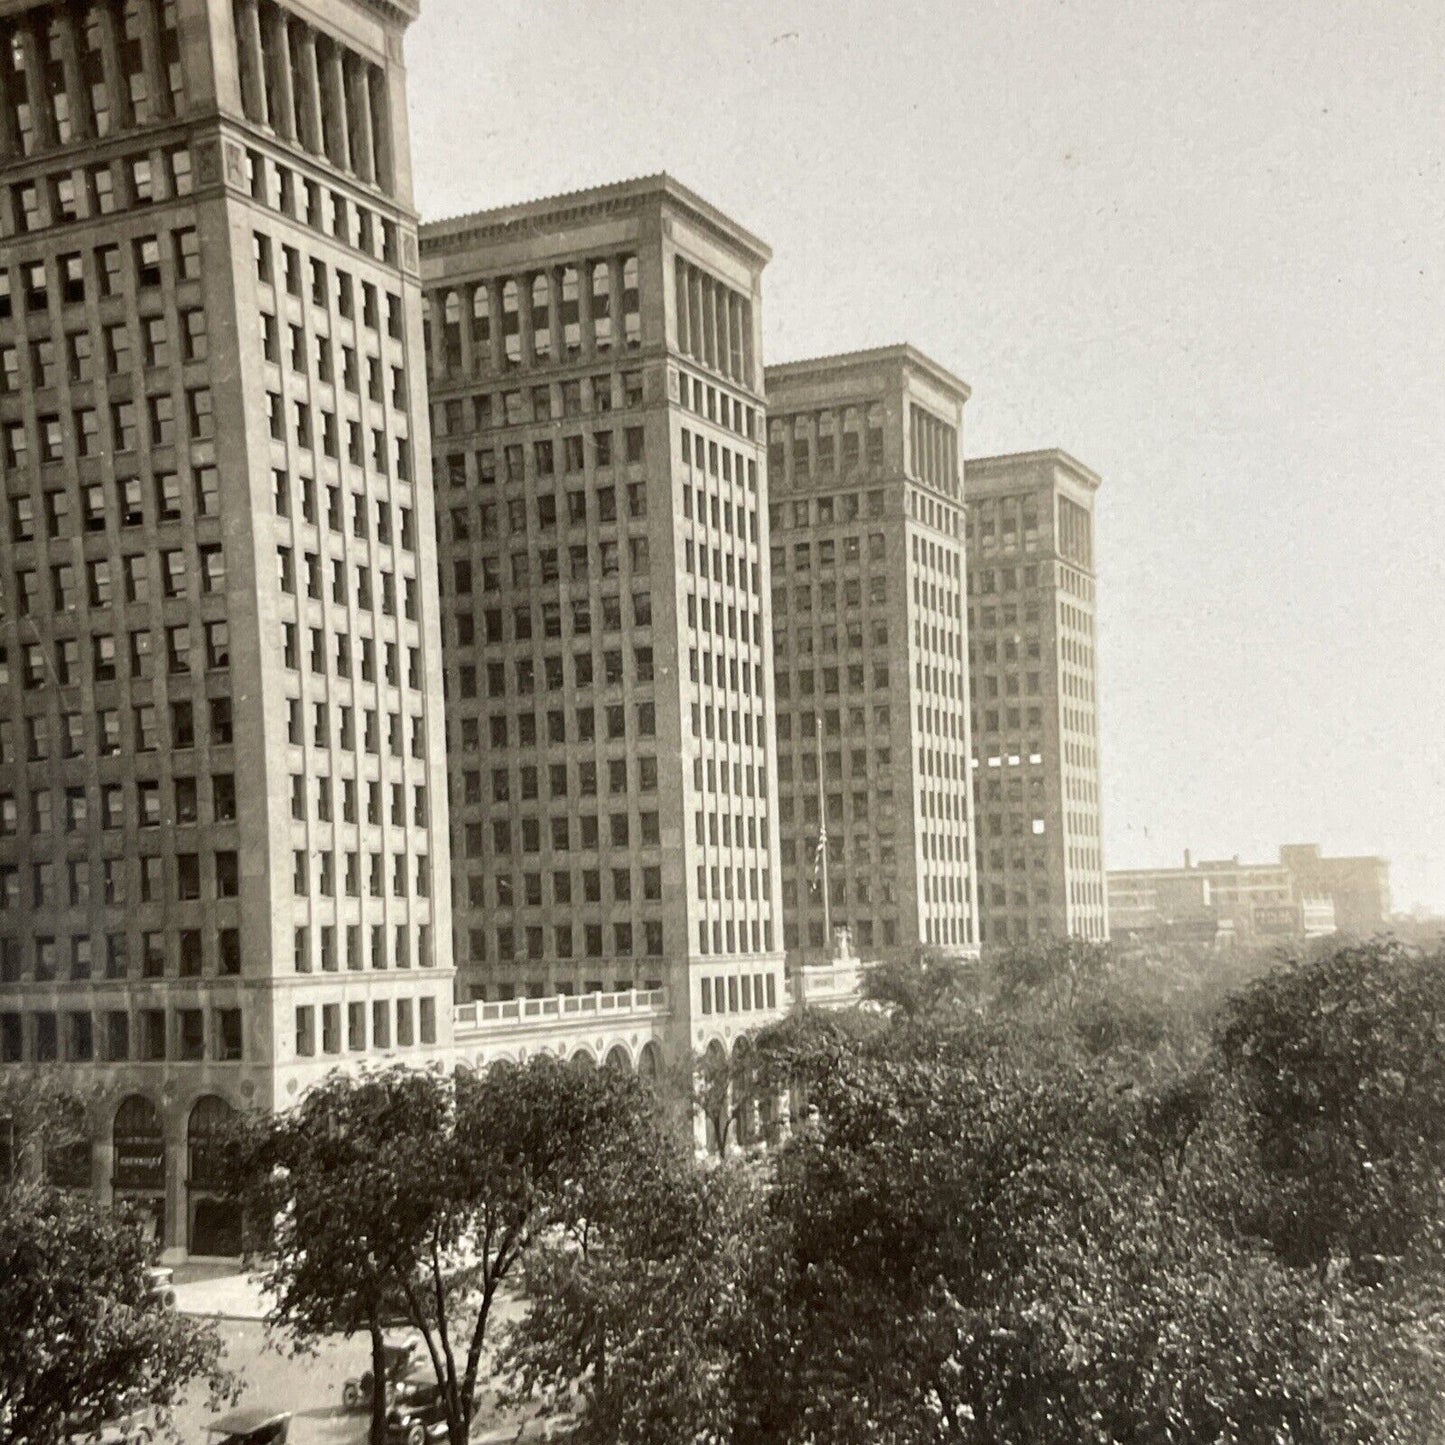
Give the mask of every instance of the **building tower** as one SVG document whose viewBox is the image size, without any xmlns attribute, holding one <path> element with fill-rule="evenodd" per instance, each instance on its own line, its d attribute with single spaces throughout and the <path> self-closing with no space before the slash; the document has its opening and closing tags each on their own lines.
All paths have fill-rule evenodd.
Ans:
<svg viewBox="0 0 1445 1445">
<path fill-rule="evenodd" d="M 422 228 L 442 571 L 457 962 L 474 997 L 667 987 L 677 1045 L 701 1048 L 708 1029 L 721 1038 L 784 1006 L 778 894 L 760 343 L 760 277 L 769 250 L 719 211 L 665 176 L 482 212 Z"/>
<path fill-rule="evenodd" d="M 1010 945 L 1043 935 L 1108 938 L 1107 898 L 1102 853 L 1096 689 L 1093 512 L 1099 477 L 1058 449 L 968 460 L 966 464 L 969 630 L 981 943 Z"/>
<path fill-rule="evenodd" d="M 202 1254 L 235 1252 L 239 1222 L 208 1197 L 207 1137 L 233 1107 L 283 1105 L 338 1061 L 390 1052 L 421 1059 L 449 1044 L 452 994 L 439 637 L 422 336 L 401 55 L 415 0 L 327 0 L 295 8 L 263 0 L 98 0 L 5 7 L 0 24 L 0 465 L 5 493 L 0 578 L 0 1058 L 98 1086 L 89 1146 L 44 1160 L 53 1177 L 145 1203 L 166 1246 Z"/>
<path fill-rule="evenodd" d="M 768 367 L 769 471 L 784 921 L 790 963 L 817 963 L 828 957 L 819 834 L 826 823 L 829 923 L 848 928 L 863 957 L 909 957 L 924 945 L 957 955 L 977 951 L 965 618 L 965 573 L 960 436 L 969 387 L 910 346 L 893 347 Z"/>
</svg>

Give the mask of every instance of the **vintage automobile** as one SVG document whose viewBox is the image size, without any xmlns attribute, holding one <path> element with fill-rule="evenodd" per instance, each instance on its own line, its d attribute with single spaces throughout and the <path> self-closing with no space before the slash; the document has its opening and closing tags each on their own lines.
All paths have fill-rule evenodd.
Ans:
<svg viewBox="0 0 1445 1445">
<path fill-rule="evenodd" d="M 263 1408 L 254 1407 L 236 1411 L 210 1424 L 207 1428 L 207 1445 L 287 1445 L 292 1415 L 288 1412 L 278 1412 Z"/>
<path fill-rule="evenodd" d="M 417 1348 L 415 1341 L 386 1341 L 383 1345 L 384 1375 L 387 1405 L 390 1405 L 396 1383 L 405 1379 L 410 1372 L 415 1361 Z M 370 1407 L 373 1387 L 373 1372 L 368 1370 L 359 1377 L 346 1380 L 343 1387 L 343 1404 L 346 1409 L 353 1410 Z"/>
<path fill-rule="evenodd" d="M 387 1440 L 390 1445 L 426 1445 L 430 1442 L 447 1440 L 448 1434 L 445 1403 L 441 1387 L 434 1382 L 413 1380 L 401 1382 L 395 1386 L 394 1397 L 387 1415 Z"/>
<path fill-rule="evenodd" d="M 151 1445 L 155 1437 L 149 1417 L 145 1412 L 136 1411 L 123 1415 L 115 1416 L 94 1424 L 73 1419 L 67 1425 L 69 1445 Z"/>
<path fill-rule="evenodd" d="M 166 1308 L 176 1308 L 176 1292 L 174 1286 L 174 1270 L 165 1266 L 152 1266 L 145 1270 L 147 1296 L 149 1300 Z"/>
</svg>

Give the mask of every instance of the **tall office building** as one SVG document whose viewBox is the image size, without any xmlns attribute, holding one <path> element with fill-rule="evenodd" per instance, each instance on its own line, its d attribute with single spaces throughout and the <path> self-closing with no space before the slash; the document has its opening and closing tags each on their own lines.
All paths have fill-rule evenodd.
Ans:
<svg viewBox="0 0 1445 1445">
<path fill-rule="evenodd" d="M 728 1032 L 782 1006 L 763 437 L 759 283 L 768 248 L 671 178 L 654 177 L 488 211 L 423 227 L 422 245 L 442 566 L 457 959 L 471 993 L 488 998 L 666 986 L 680 1043 L 700 1044 L 696 1025 Z"/>
<path fill-rule="evenodd" d="M 1094 498 L 1101 479 L 1061 450 L 969 459 L 964 467 L 969 570 L 968 607 L 981 943 L 1008 945 L 1047 935 L 1108 938 L 1107 896 L 1102 854 L 1096 687 Z"/>
<path fill-rule="evenodd" d="M 769 482 L 785 941 L 792 962 L 820 962 L 831 952 L 825 918 L 820 827 L 827 827 L 828 923 L 848 929 L 864 957 L 905 957 L 930 944 L 953 955 L 977 951 L 965 613 L 965 569 L 960 438 L 968 386 L 910 346 L 893 347 L 768 367 Z"/>
<path fill-rule="evenodd" d="M 388 1052 L 419 1059 L 449 1043 L 452 993 L 439 636 L 421 315 L 406 133 L 402 35 L 417 5 L 323 0 L 297 8 L 253 0 L 98 0 L 92 4 L 6 5 L 0 24 L 0 456 L 5 490 L 0 582 L 0 1060 L 49 1066 L 98 1089 L 87 1146 L 46 1156 L 52 1177 L 147 1205 L 165 1244 L 204 1254 L 234 1251 L 238 1221 L 211 1198 L 207 1140 L 232 1107 L 281 1105 L 342 1059 Z"/>
</svg>

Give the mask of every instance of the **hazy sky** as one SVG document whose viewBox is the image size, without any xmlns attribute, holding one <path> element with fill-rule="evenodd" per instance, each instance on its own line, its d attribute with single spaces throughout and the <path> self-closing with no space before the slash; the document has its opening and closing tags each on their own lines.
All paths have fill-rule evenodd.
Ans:
<svg viewBox="0 0 1445 1445">
<path fill-rule="evenodd" d="M 764 279 L 765 357 L 776 361 L 908 339 L 969 381 L 968 455 L 1060 445 L 1103 475 L 1097 532 L 1105 846 L 1109 866 L 1174 863 L 1182 852 L 1270 859 L 1278 842 L 1318 840 L 1330 851 L 1379 852 L 1392 860 L 1396 905 L 1445 904 L 1445 485 L 1445 7 L 1436 0 L 1139 0 L 894 0 L 425 0 L 408 48 L 418 206 L 436 217 L 666 169 L 763 237 L 776 253 Z"/>
</svg>

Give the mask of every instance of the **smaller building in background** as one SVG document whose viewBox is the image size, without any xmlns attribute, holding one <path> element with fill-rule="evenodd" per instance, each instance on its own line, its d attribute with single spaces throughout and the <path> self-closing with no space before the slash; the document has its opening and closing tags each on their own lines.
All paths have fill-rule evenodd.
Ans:
<svg viewBox="0 0 1445 1445">
<path fill-rule="evenodd" d="M 1389 925 L 1391 917 L 1391 904 L 1388 861 L 1374 856 L 1323 857 L 1319 844 L 1293 844 L 1280 847 L 1280 862 L 1290 871 L 1295 897 L 1328 897 L 1333 901 L 1336 925 L 1342 933 L 1369 934 Z"/>
<path fill-rule="evenodd" d="M 1324 858 L 1318 844 L 1282 846 L 1277 863 L 1242 863 L 1239 858 L 1194 862 L 1186 851 L 1183 868 L 1118 870 L 1108 873 L 1110 923 L 1115 936 L 1175 941 L 1198 940 L 1215 942 L 1272 937 L 1315 938 L 1336 933 L 1368 934 L 1389 922 L 1388 864 L 1377 858 Z"/>
</svg>

